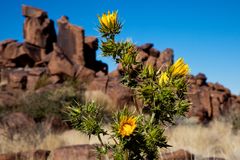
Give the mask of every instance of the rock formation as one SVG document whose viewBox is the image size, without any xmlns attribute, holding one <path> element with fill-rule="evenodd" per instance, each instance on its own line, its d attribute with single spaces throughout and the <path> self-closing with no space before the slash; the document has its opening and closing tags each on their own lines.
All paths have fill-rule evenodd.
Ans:
<svg viewBox="0 0 240 160">
<path fill-rule="evenodd" d="M 85 65 L 84 54 L 84 29 L 80 27 L 70 24 L 67 17 L 65 15 L 58 20 L 58 27 L 59 31 L 58 36 L 58 41 L 57 43 L 60 48 L 61 48 L 68 58 L 74 61 L 74 63 L 81 65 Z"/>
<path fill-rule="evenodd" d="M 17 40 L 7 40 L 0 42 L 0 62 L 1 84 L 0 99 L 1 105 L 11 106 L 14 102 L 16 93 L 36 90 L 36 85 L 43 75 L 47 75 L 50 89 L 55 84 L 62 83 L 65 76 L 77 79 L 82 82 L 88 82 L 87 90 L 92 91 L 99 90 L 108 95 L 115 105 L 121 106 L 125 104 L 132 104 L 132 93 L 130 89 L 122 86 L 119 81 L 121 70 L 121 65 L 118 66 L 118 69 L 108 74 L 108 65 L 96 59 L 96 52 L 98 48 L 98 38 L 91 36 L 85 36 L 83 28 L 70 23 L 68 17 L 62 16 L 58 21 L 58 34 L 55 30 L 53 21 L 48 18 L 47 12 L 33 7 L 22 5 L 22 13 L 25 18 L 24 27 L 24 42 L 17 42 Z M 201 121 L 207 121 L 224 114 L 231 110 L 240 108 L 240 97 L 231 94 L 229 90 L 217 83 L 215 84 L 206 82 L 207 78 L 204 74 L 197 74 L 199 75 L 190 77 L 189 97 L 192 103 L 188 116 L 198 116 Z M 173 63 L 173 50 L 169 48 L 161 52 L 156 49 L 152 43 L 147 43 L 140 46 L 136 46 L 139 52 L 136 60 L 147 65 L 150 64 L 157 68 L 165 68 Z"/>
<path fill-rule="evenodd" d="M 11 99 L 16 99 L 16 93 L 19 92 L 33 91 L 39 88 L 37 85 L 42 76 L 46 76 L 50 86 L 51 85 L 64 82 L 63 81 L 67 76 L 78 80 L 82 82 L 90 83 L 94 80 L 95 83 L 98 79 L 98 77 L 104 77 L 108 79 L 108 67 L 106 63 L 96 60 L 96 52 L 98 48 L 98 38 L 91 36 L 85 36 L 84 29 L 78 26 L 71 24 L 66 16 L 62 16 L 58 21 L 58 34 L 55 30 L 53 21 L 48 18 L 48 13 L 38 8 L 22 5 L 22 13 L 25 18 L 24 25 L 24 42 L 17 42 L 17 40 L 7 40 L 0 42 L 0 71 L 1 75 L 0 84 L 1 89 L 0 94 L 0 101 L 2 106 L 10 106 L 15 103 L 12 101 L 4 101 Z M 108 94 L 117 95 L 118 92 L 123 92 L 123 86 L 116 82 L 111 80 L 108 80 L 109 84 L 118 84 L 119 87 L 109 87 L 115 89 L 108 89 Z M 120 100 L 116 100 L 116 103 L 121 102 L 122 97 L 118 96 Z"/>
<path fill-rule="evenodd" d="M 133 103 L 133 98 L 132 91 L 128 88 L 121 85 L 120 82 L 121 64 L 115 71 L 108 73 L 108 67 L 106 63 L 96 60 L 96 52 L 98 48 L 98 38 L 91 36 L 85 36 L 83 28 L 70 23 L 68 17 L 64 16 L 58 20 L 58 33 L 56 33 L 54 26 L 54 22 L 48 18 L 48 13 L 38 8 L 22 5 L 22 13 L 25 18 L 24 25 L 24 42 L 20 42 L 10 39 L 0 42 L 0 107 L 5 107 L 14 106 L 18 95 L 28 91 L 32 91 L 39 93 L 58 87 L 63 82 L 65 77 L 70 77 L 86 83 L 88 91 L 100 91 L 109 96 L 115 106 L 122 106 Z M 201 73 L 195 76 L 191 76 L 189 80 L 189 91 L 188 96 L 192 104 L 188 114 L 190 116 L 197 116 L 201 122 L 205 123 L 217 117 L 224 115 L 233 110 L 240 110 L 240 96 L 232 95 L 230 90 L 217 83 L 214 84 L 206 81 L 207 79 L 205 75 Z M 54 160 L 71 159 L 78 156 L 78 159 L 95 159 L 96 154 L 92 151 L 93 145 L 78 145 L 76 146 L 62 147 L 52 151 L 36 150 L 26 152 L 3 154 L 0 155 L 0 160 L 29 159 L 38 159 L 47 160 L 50 154 Z M 167 49 L 161 52 L 154 48 L 152 43 L 147 43 L 138 47 L 139 53 L 136 60 L 146 65 L 150 64 L 157 68 L 165 68 L 173 63 L 174 55 L 172 49 Z M 33 131 L 36 127 L 35 121 L 28 115 L 16 112 L 6 116 L 0 120 L 0 132 L 4 125 L 9 129 L 21 131 L 24 127 Z M 68 126 L 62 123 L 58 117 L 51 117 L 42 124 L 44 129 L 52 129 L 57 132 L 60 129 L 65 130 Z M 162 155 L 160 159 L 192 159 L 194 155 L 184 150 L 180 150 L 172 153 Z M 47 86 L 38 86 L 38 83 L 44 75 L 47 79 Z"/>
<path fill-rule="evenodd" d="M 44 11 L 43 10 L 28 6 L 23 5 L 22 8 L 22 13 L 24 17 L 25 15 L 24 30 L 24 36 L 25 42 L 26 42 L 35 46 L 37 46 L 41 48 L 46 49 L 46 53 L 49 53 L 52 49 L 53 42 L 56 42 L 56 33 L 54 27 L 54 22 L 50 19 L 48 19 L 48 14 Z"/>
<path fill-rule="evenodd" d="M 207 79 L 205 75 L 201 73 L 198 74 L 198 75 L 190 77 L 189 83 L 190 81 L 189 92 L 189 98 L 192 103 L 192 105 L 189 111 L 189 116 L 195 116 L 199 117 L 200 121 L 205 122 L 207 122 L 212 119 L 223 115 L 227 115 L 229 112 L 233 112 L 235 110 L 239 110 L 240 108 L 240 97 L 231 94 L 230 90 L 218 83 L 211 83 L 206 81 Z"/>
</svg>

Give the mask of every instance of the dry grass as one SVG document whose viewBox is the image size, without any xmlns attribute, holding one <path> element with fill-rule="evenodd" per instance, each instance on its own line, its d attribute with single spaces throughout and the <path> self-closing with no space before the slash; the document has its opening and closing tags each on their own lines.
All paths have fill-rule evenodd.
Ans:
<svg viewBox="0 0 240 160">
<path fill-rule="evenodd" d="M 117 109 L 114 105 L 111 99 L 106 94 L 101 91 L 86 91 L 85 94 L 85 100 L 88 101 L 94 101 L 101 106 L 102 106 L 106 107 L 104 108 L 106 111 L 110 111 L 113 112 L 117 110 Z"/>
<path fill-rule="evenodd" d="M 30 150 L 38 149 L 51 150 L 64 146 L 83 144 L 95 144 L 99 143 L 99 142 L 96 136 L 92 136 L 91 139 L 86 135 L 75 130 L 69 130 L 64 132 L 60 134 L 54 134 L 50 132 L 47 132 L 47 134 L 43 133 L 39 130 L 36 132 L 27 132 L 23 134 L 21 133 L 17 133 L 10 137 L 6 130 L 7 129 L 1 128 L 0 131 L 0 154 L 7 153 L 11 153 L 22 152 Z M 108 138 L 109 137 L 104 137 L 104 142 L 107 142 Z"/>
<path fill-rule="evenodd" d="M 44 136 L 39 132 L 33 132 L 29 133 L 29 132 L 22 134 L 24 133 L 17 133 L 10 137 L 8 133 L 3 130 L 5 129 L 1 129 L 2 131 L 0 135 L 0 154 L 7 153 L 23 152 L 26 151 L 36 149 L 45 149 L 50 150 L 64 145 L 64 142 L 61 137 L 63 137 L 61 135 L 51 134 L 46 135 Z"/>
<path fill-rule="evenodd" d="M 120 109 L 123 109 L 118 107 L 120 106 L 116 106 L 116 105 L 109 96 L 104 93 L 104 92 L 98 90 L 96 91 L 86 91 L 85 94 L 85 100 L 88 101 L 94 101 L 101 106 L 104 106 L 104 111 L 109 114 L 110 114 L 114 113 Z M 134 112 L 136 111 L 136 107 L 132 105 L 128 106 L 127 106 L 129 110 Z"/>
<path fill-rule="evenodd" d="M 219 157 L 224 158 L 228 160 L 240 160 L 240 133 L 234 134 L 232 131 L 232 126 L 230 123 L 219 121 L 214 121 L 207 126 L 203 126 L 195 123 L 191 124 L 192 123 L 187 123 L 166 129 L 166 135 L 168 136 L 168 140 L 169 144 L 173 146 L 168 150 L 173 151 L 179 149 L 184 149 L 189 151 L 197 155 L 197 159 L 201 159 L 201 157 Z"/>
<path fill-rule="evenodd" d="M 52 150 L 59 147 L 64 146 L 78 144 L 93 144 L 98 142 L 97 138 L 93 137 L 89 140 L 88 136 L 82 134 L 76 131 L 72 130 L 64 132 L 60 134 L 53 134 L 49 131 L 44 131 L 39 128 L 35 131 L 23 131 L 20 133 L 9 133 L 7 129 L 0 127 L 0 154 L 4 153 L 21 152 L 30 150 L 35 149 L 41 149 Z M 69 100 L 68 99 L 72 97 L 76 97 L 75 90 L 71 87 L 68 86 L 52 91 L 52 94 L 46 96 L 45 98 L 44 95 L 40 97 L 37 96 L 32 98 L 32 102 L 27 97 L 25 103 L 20 107 L 25 107 L 26 112 L 31 115 L 37 114 L 37 116 L 45 116 L 49 113 L 52 113 L 54 111 L 59 111 L 55 108 L 59 108 L 58 103 L 65 104 L 65 99 Z M 111 113 L 116 111 L 117 109 L 113 104 L 110 98 L 101 91 L 92 91 L 90 92 L 86 92 L 86 97 L 85 95 L 87 101 L 94 100 L 102 106 L 105 106 L 106 113 Z M 41 112 L 44 106 L 47 110 L 40 114 L 36 108 L 40 108 Z M 108 120 L 109 116 L 105 116 L 106 120 Z M 49 101 L 53 101 L 54 103 L 50 103 Z M 14 135 L 10 138 L 9 135 Z M 48 109 L 54 109 L 51 111 Z M 55 105 L 56 101 L 57 105 Z"/>
<path fill-rule="evenodd" d="M 187 150 L 196 155 L 197 155 L 196 159 L 199 160 L 203 157 L 220 157 L 224 158 L 228 160 L 240 160 L 240 134 L 233 134 L 232 131 L 231 125 L 225 122 L 217 121 L 213 121 L 208 127 L 197 124 L 186 123 L 173 127 L 171 127 L 166 130 L 166 134 L 169 140 L 169 144 L 174 146 L 164 151 L 173 151 L 179 149 L 183 149 Z M 52 134 L 50 133 L 42 137 L 40 133 L 36 133 L 32 135 L 27 134 L 26 137 L 16 134 L 12 139 L 7 138 L 1 134 L 0 137 L 0 153 L 5 153 L 14 152 L 25 151 L 33 149 L 43 149 L 52 150 L 59 147 L 64 146 L 80 144 L 94 144 L 98 143 L 97 137 L 93 137 L 89 140 L 88 136 L 84 135 L 77 131 L 73 130 L 63 132 L 62 134 Z M 105 141 L 109 139 L 106 137 Z"/>
</svg>

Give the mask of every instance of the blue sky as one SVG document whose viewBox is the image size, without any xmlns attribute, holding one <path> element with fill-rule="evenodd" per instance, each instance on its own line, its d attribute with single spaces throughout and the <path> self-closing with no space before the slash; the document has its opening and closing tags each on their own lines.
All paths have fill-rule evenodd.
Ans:
<svg viewBox="0 0 240 160">
<path fill-rule="evenodd" d="M 69 16 L 71 23 L 81 26 L 85 29 L 86 35 L 100 36 L 96 30 L 97 20 L 96 15 L 100 14 L 108 10 L 118 10 L 120 16 L 124 23 L 124 27 L 119 39 L 131 38 L 138 45 L 148 42 L 154 43 L 156 48 L 162 51 L 166 48 L 170 48 L 174 49 L 175 55 L 175 60 L 179 57 L 184 57 L 186 62 L 190 64 L 192 74 L 196 74 L 202 72 L 206 74 L 209 82 L 218 82 L 231 89 L 234 94 L 240 94 L 240 8 L 240 0 L 70 0 L 66 1 L 60 0 L 7 0 L 0 3 L 0 17 L 1 21 L 0 30 L 0 41 L 9 38 L 17 39 L 23 42 L 22 28 L 24 19 L 21 14 L 21 5 L 24 4 L 35 6 L 47 11 L 50 18 L 55 21 L 63 15 Z M 115 68 L 115 65 L 111 59 L 102 58 L 99 53 L 98 58 L 108 63 L 111 70 Z"/>
</svg>

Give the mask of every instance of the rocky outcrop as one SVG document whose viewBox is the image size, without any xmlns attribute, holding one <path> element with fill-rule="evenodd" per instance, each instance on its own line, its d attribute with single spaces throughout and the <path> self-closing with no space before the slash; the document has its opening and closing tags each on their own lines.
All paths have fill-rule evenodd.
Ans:
<svg viewBox="0 0 240 160">
<path fill-rule="evenodd" d="M 51 153 L 51 156 L 52 160 L 64 160 L 68 159 L 75 160 L 95 160 L 97 156 L 97 154 L 93 145 L 75 145 L 77 146 L 72 146 L 62 147 L 55 150 Z"/>
<path fill-rule="evenodd" d="M 204 158 L 200 156 L 195 155 L 191 153 L 188 151 L 181 149 L 178 150 L 170 152 L 168 152 L 160 154 L 159 159 L 160 160 L 193 160 L 197 159 L 196 160 L 200 159 L 203 160 L 225 160 L 224 158 L 214 157 L 210 157 Z"/>
<path fill-rule="evenodd" d="M 8 83 L 9 81 L 9 87 L 13 88 L 14 89 L 20 89 L 25 90 L 27 85 L 26 86 L 27 82 L 27 72 L 23 70 L 17 70 L 10 72 L 8 77 L 9 77 Z"/>
<path fill-rule="evenodd" d="M 136 61 L 141 63 L 144 65 L 151 65 L 157 69 L 161 69 L 162 70 L 166 69 L 169 65 L 173 64 L 174 54 L 173 55 L 173 50 L 169 48 L 165 49 L 162 53 L 153 47 L 154 45 L 151 43 L 147 43 L 140 46 L 136 46 L 138 53 L 136 57 Z M 121 63 L 119 64 L 118 65 L 117 69 L 108 75 L 115 77 L 120 77 L 120 75 L 122 72 L 122 67 Z"/>
<path fill-rule="evenodd" d="M 173 50 L 169 48 L 168 48 L 162 52 L 157 60 L 156 65 L 157 68 L 161 68 L 161 66 L 163 70 L 164 69 L 170 65 L 173 64 L 174 59 L 173 56 L 174 58 Z"/>
<path fill-rule="evenodd" d="M 0 42 L 0 69 L 1 81 L 0 85 L 1 89 L 0 92 L 14 92 L 17 90 L 25 91 L 39 89 L 38 82 L 42 80 L 42 76 L 47 77 L 49 85 L 63 82 L 63 79 L 67 77 L 71 77 L 87 83 L 91 82 L 96 76 L 104 76 L 108 74 L 108 68 L 107 64 L 96 60 L 96 51 L 98 48 L 98 40 L 96 37 L 84 35 L 84 29 L 78 26 L 71 24 L 66 16 L 64 16 L 58 20 L 58 35 L 56 35 L 53 21 L 48 18 L 48 13 L 38 8 L 22 5 L 22 13 L 25 18 L 24 27 L 24 42 L 17 42 L 17 40 L 7 40 Z M 5 100 L 0 97 L 0 102 Z M 1 103 L 5 105 L 5 102 Z"/>
<path fill-rule="evenodd" d="M 74 63 L 81 65 L 85 65 L 84 56 L 84 29 L 78 26 L 73 25 L 68 21 L 68 17 L 64 16 L 58 20 L 58 31 L 59 29 L 58 36 L 58 45 L 63 51 L 70 60 L 74 61 Z"/>
<path fill-rule="evenodd" d="M 47 160 L 48 157 L 50 153 L 50 151 L 42 150 L 35 150 L 31 151 L 23 152 L 16 153 L 0 154 L 0 160 Z"/>
<path fill-rule="evenodd" d="M 147 44 L 141 45 L 142 46 L 138 47 L 139 51 L 139 53 L 137 57 L 137 61 L 143 62 L 145 65 L 149 65 L 150 64 L 159 69 L 163 67 L 165 67 L 165 68 L 173 63 L 173 57 L 174 59 L 173 50 L 169 48 L 168 48 L 162 52 L 158 51 L 157 49 L 153 48 L 154 45 L 150 43 L 145 43 Z"/>
<path fill-rule="evenodd" d="M 58 20 L 58 31 L 59 29 L 57 40 L 58 40 L 57 45 L 61 48 L 63 52 L 68 58 L 70 60 L 75 64 L 81 66 L 83 66 L 92 70 L 96 72 L 101 71 L 106 74 L 107 74 L 108 70 L 108 66 L 104 63 L 96 60 L 96 51 L 98 48 L 98 40 L 96 37 L 90 36 L 85 36 L 84 33 L 84 29 L 78 26 L 73 25 L 69 22 L 68 17 L 64 16 Z"/>
<path fill-rule="evenodd" d="M 77 145 L 73 146 L 70 146 L 62 147 L 52 150 L 54 151 L 40 150 L 35 150 L 23 152 L 13 153 L 4 154 L 0 154 L 0 160 L 50 160 L 48 159 L 55 160 L 96 160 L 98 155 L 96 151 L 96 146 L 94 145 Z M 102 156 L 99 158 L 103 160 L 107 159 L 106 157 Z M 108 155 L 111 160 L 112 158 L 112 156 L 110 151 Z"/>
<path fill-rule="evenodd" d="M 218 83 L 210 83 L 206 81 L 207 79 L 205 75 L 201 73 L 198 74 L 198 75 L 190 77 L 189 83 L 190 81 L 189 91 L 188 95 L 192 105 L 189 112 L 189 116 L 195 116 L 199 117 L 200 121 L 205 122 L 207 122 L 212 119 L 220 116 L 225 115 L 231 111 L 232 110 L 238 108 L 240 108 L 240 103 L 238 100 L 237 96 L 232 95 L 229 89 L 226 88 Z"/>
<path fill-rule="evenodd" d="M 88 86 L 87 91 L 101 91 L 107 95 L 111 100 L 114 106 L 112 107 L 116 107 L 118 108 L 123 107 L 126 105 L 131 105 L 133 102 L 133 95 L 132 91 L 128 88 L 124 86 L 120 83 L 119 79 L 113 78 L 107 76 L 103 77 L 95 78 Z"/>
<path fill-rule="evenodd" d="M 86 84 L 87 91 L 101 91 L 108 96 L 112 102 L 114 107 L 119 108 L 133 103 L 133 94 L 131 89 L 122 86 L 120 82 L 121 64 L 119 64 L 118 69 L 108 74 L 108 67 L 106 63 L 96 60 L 96 52 L 98 48 L 98 38 L 91 36 L 85 36 L 83 28 L 72 24 L 66 16 L 61 17 L 58 21 L 58 34 L 56 34 L 53 20 L 49 19 L 47 12 L 40 9 L 24 5 L 22 8 L 22 14 L 25 18 L 24 25 L 24 42 L 20 42 L 11 39 L 0 42 L 0 107 L 4 107 L 15 106 L 17 96 L 23 92 L 32 91 L 39 93 L 45 92 L 62 86 L 65 77 L 70 77 Z M 190 116 L 197 116 L 201 122 L 205 123 L 217 117 L 224 115 L 233 110 L 240 110 L 240 96 L 232 95 L 230 90 L 219 84 L 207 82 L 207 77 L 201 73 L 195 76 L 191 76 L 189 80 L 189 90 L 188 97 L 192 104 L 188 114 Z M 164 70 L 167 66 L 173 64 L 174 57 L 173 50 L 168 48 L 161 52 L 154 47 L 153 43 L 147 43 L 140 46 L 136 46 L 139 52 L 136 58 L 137 61 L 147 65 L 152 65 L 158 69 Z M 10 137 L 17 132 L 36 129 L 36 123 L 30 116 L 19 112 L 15 112 L 1 117 L 0 129 L 7 128 Z M 95 159 L 96 156 L 95 147 L 91 145 L 79 145 L 75 146 L 63 147 L 51 151 L 51 157 L 53 160 L 78 159 Z M 38 150 L 33 151 L 0 155 L 0 160 L 29 159 L 45 160 L 49 158 L 50 151 Z M 49 117 L 41 124 L 46 134 L 49 131 L 58 132 L 67 128 L 66 124 L 61 121 L 58 117 Z M 194 155 L 185 150 L 178 150 L 178 151 L 161 155 L 161 159 L 167 160 L 170 159 L 194 159 Z M 42 80 L 47 86 L 39 85 Z"/>
<path fill-rule="evenodd" d="M 51 75 L 60 75 L 62 74 L 67 75 L 71 77 L 74 77 L 76 70 L 74 66 L 74 64 L 64 53 L 59 47 L 55 45 L 54 48 L 54 49 L 51 53 L 51 57 L 48 64 L 48 68 Z"/>
<path fill-rule="evenodd" d="M 46 12 L 40 9 L 28 6 L 23 5 L 22 8 L 22 13 L 24 17 L 25 15 L 24 28 L 24 37 L 26 42 L 38 47 L 46 49 L 46 51 L 47 53 L 51 51 L 53 42 L 56 42 L 56 33 L 54 27 L 54 23 L 52 20 L 48 19 L 48 16 Z"/>
<path fill-rule="evenodd" d="M 81 82 L 90 83 L 96 76 L 95 72 L 92 70 L 88 68 L 83 66 L 79 66 L 77 69 L 76 74 L 76 78 Z"/>
<path fill-rule="evenodd" d="M 168 152 L 160 155 L 159 160 L 193 160 L 196 158 L 194 158 L 195 156 L 189 152 L 184 150 L 179 150 L 172 152 Z"/>
<path fill-rule="evenodd" d="M 0 42 L 0 56 L 1 60 L 0 61 L 0 65 L 7 68 L 15 68 L 29 66 L 29 67 L 33 67 L 35 63 L 41 60 L 42 53 L 43 55 L 45 50 L 38 47 L 25 42 L 24 43 L 20 43 L 15 40 L 6 40 L 2 42 Z"/>
<path fill-rule="evenodd" d="M 1 59 L 4 59 L 9 60 L 17 58 L 19 56 L 18 51 L 20 47 L 21 44 L 19 43 L 15 40 L 6 40 L 2 42 L 1 41 L 0 47 L 1 45 L 1 50 L 0 48 L 1 54 Z"/>
<path fill-rule="evenodd" d="M 96 151 L 96 146 L 94 145 L 74 145 L 72 146 L 67 146 L 58 148 L 51 151 L 45 150 L 35 150 L 23 152 L 13 153 L 4 154 L 0 154 L 0 160 L 50 160 L 48 159 L 55 160 L 96 160 L 98 155 Z M 191 160 L 198 159 L 197 156 L 196 156 L 188 151 L 182 149 L 171 152 L 168 152 L 160 154 L 158 159 L 161 160 Z M 108 151 L 107 156 L 102 156 L 97 158 L 100 159 L 105 160 L 109 159 L 113 159 L 112 151 Z M 226 160 L 223 158 L 214 157 L 211 157 L 207 158 L 200 158 L 203 160 Z"/>
<path fill-rule="evenodd" d="M 42 131 L 42 133 L 46 134 L 53 133 L 63 133 L 61 132 L 68 130 L 66 129 L 70 129 L 65 120 L 64 122 L 59 116 L 50 116 L 48 117 L 43 121 L 41 125 Z"/>
<path fill-rule="evenodd" d="M 14 93 L 7 91 L 1 91 L 0 94 L 0 106 L 3 107 L 7 108 L 13 106 L 17 103 L 17 101 L 16 103 L 17 99 Z"/>
<path fill-rule="evenodd" d="M 98 38 L 91 36 L 85 36 L 83 28 L 70 23 L 68 17 L 64 16 L 58 20 L 58 34 L 56 34 L 53 21 L 48 18 L 48 13 L 40 9 L 24 5 L 22 8 L 22 13 L 25 18 L 24 27 L 24 42 L 22 43 L 15 40 L 7 40 L 0 42 L 0 72 L 1 78 L 0 89 L 0 103 L 3 105 L 11 105 L 10 101 L 14 101 L 15 92 L 20 92 L 33 91 L 37 89 L 40 92 L 62 85 L 56 85 L 63 82 L 65 77 L 70 77 L 79 80 L 83 84 L 87 84 L 87 90 L 91 91 L 95 90 L 99 90 L 109 96 L 116 106 L 120 106 L 132 103 L 132 94 L 130 90 L 122 86 L 119 81 L 121 73 L 121 64 L 119 64 L 118 69 L 108 75 L 108 65 L 100 61 L 96 60 L 96 52 L 98 48 Z M 208 121 L 214 118 L 225 114 L 230 110 L 240 110 L 240 100 L 239 96 L 232 95 L 230 91 L 221 85 L 207 82 L 207 77 L 203 74 L 197 74 L 199 75 L 190 77 L 189 97 L 192 103 L 188 116 L 199 116 L 201 121 Z M 169 48 L 161 52 L 156 49 L 152 43 L 147 43 L 140 46 L 136 46 L 139 52 L 136 58 L 137 61 L 147 65 L 152 65 L 158 69 L 164 69 L 173 63 L 173 50 Z M 44 78 L 48 85 L 41 89 L 40 81 Z"/>
<path fill-rule="evenodd" d="M 32 91 L 36 89 L 37 84 L 40 80 L 40 78 L 47 74 L 47 69 L 44 67 L 33 67 L 35 68 L 30 68 L 28 69 L 27 80 L 27 90 L 28 90 Z"/>
<path fill-rule="evenodd" d="M 32 131 L 36 130 L 36 124 L 32 117 L 21 112 L 12 112 L 14 113 L 7 114 L 0 119 L 0 129 L 5 129 L 4 132 L 6 132 L 6 136 L 9 138 L 13 138 L 14 135 L 19 134 L 23 134 L 23 133 Z"/>
</svg>

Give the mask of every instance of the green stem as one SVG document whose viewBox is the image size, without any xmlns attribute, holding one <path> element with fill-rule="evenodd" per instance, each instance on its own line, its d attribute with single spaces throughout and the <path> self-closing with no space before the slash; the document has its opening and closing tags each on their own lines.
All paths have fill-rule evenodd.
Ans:
<svg viewBox="0 0 240 160">
<path fill-rule="evenodd" d="M 100 141 L 102 147 L 104 147 L 104 144 L 100 135 L 99 133 L 97 136 L 99 141 Z M 109 158 L 107 154 L 104 154 L 105 159 L 108 160 L 109 160 Z"/>
<path fill-rule="evenodd" d="M 111 135 L 111 137 L 117 146 L 119 144 L 115 138 L 115 137 Z"/>
<path fill-rule="evenodd" d="M 116 35 L 112 34 L 111 33 L 110 38 L 114 43 L 115 41 L 115 36 Z"/>
<path fill-rule="evenodd" d="M 101 138 L 100 134 L 97 135 L 99 142 L 100 140 L 101 146 L 104 146 L 104 144 Z"/>
</svg>

